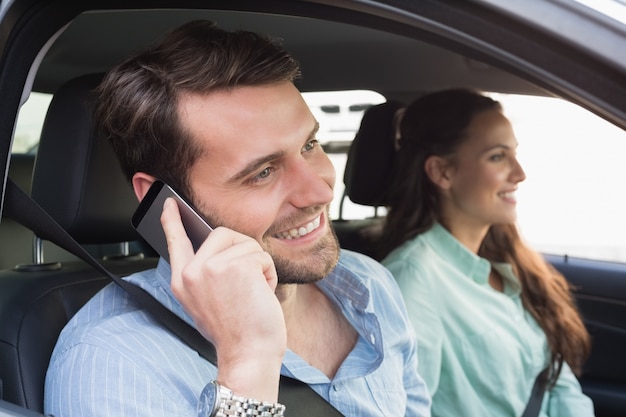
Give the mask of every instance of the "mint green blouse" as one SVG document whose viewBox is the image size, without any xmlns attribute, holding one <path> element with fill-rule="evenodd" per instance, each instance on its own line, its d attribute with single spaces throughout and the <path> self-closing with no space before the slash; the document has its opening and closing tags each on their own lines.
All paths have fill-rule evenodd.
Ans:
<svg viewBox="0 0 626 417">
<path fill-rule="evenodd" d="M 519 417 L 524 410 L 537 374 L 547 365 L 549 358 L 547 339 L 538 324 L 522 306 L 520 295 L 520 283 L 509 264 L 493 264 L 468 250 L 440 224 L 435 224 L 430 230 L 405 243 L 387 256 L 382 262 L 395 276 L 407 305 L 409 315 L 418 337 L 418 371 L 425 380 L 432 396 L 432 416 Z M 570 368 L 565 364 L 555 387 L 544 396 L 540 417 L 560 417 L 594 416 L 593 405 L 590 399 L 582 393 L 580 385 Z M 504 292 L 498 292 L 489 285 L 488 279 L 491 267 L 495 268 L 504 279 Z"/>
</svg>

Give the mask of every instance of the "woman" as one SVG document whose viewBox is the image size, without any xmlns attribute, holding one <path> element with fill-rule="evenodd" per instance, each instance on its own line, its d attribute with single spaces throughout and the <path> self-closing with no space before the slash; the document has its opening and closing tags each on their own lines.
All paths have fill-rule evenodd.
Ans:
<svg viewBox="0 0 626 417">
<path fill-rule="evenodd" d="M 381 240 L 381 257 L 400 285 L 419 340 L 419 371 L 426 381 L 433 397 L 432 416 L 520 416 L 525 410 L 537 375 L 546 367 L 550 371 L 540 416 L 593 416 L 592 401 L 583 394 L 574 373 L 579 373 L 589 350 L 589 336 L 573 302 L 566 280 L 537 253 L 525 245 L 516 228 L 516 189 L 526 176 L 516 157 L 517 139 L 499 103 L 474 91 L 455 89 L 426 95 L 408 106 L 402 122 L 395 184 L 391 188 L 391 205 Z"/>
</svg>

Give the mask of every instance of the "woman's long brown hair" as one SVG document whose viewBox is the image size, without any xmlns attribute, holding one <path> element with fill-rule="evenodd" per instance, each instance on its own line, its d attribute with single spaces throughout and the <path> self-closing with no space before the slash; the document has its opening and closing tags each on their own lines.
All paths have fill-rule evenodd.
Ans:
<svg viewBox="0 0 626 417">
<path fill-rule="evenodd" d="M 390 205 L 385 226 L 378 242 L 378 256 L 380 260 L 403 243 L 428 230 L 439 220 L 440 206 L 439 191 L 424 172 L 425 161 L 432 155 L 445 156 L 452 154 L 465 138 L 465 131 L 476 114 L 489 110 L 502 110 L 498 102 L 475 91 L 464 89 L 453 89 L 426 95 L 409 105 L 401 122 L 401 136 L 395 169 L 394 181 L 390 189 Z M 579 375 L 590 350 L 590 338 L 577 309 L 567 280 L 539 254 L 522 241 L 516 225 L 491 225 L 477 255 L 491 261 L 510 263 L 521 283 L 521 297 L 524 308 L 534 317 L 546 335 L 551 352 L 551 383 L 555 382 L 560 372 L 560 359 L 566 361 L 575 373 Z"/>
</svg>

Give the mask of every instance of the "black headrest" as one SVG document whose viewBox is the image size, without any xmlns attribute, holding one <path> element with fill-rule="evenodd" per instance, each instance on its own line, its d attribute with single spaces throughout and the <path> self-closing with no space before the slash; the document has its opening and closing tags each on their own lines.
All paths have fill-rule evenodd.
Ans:
<svg viewBox="0 0 626 417">
<path fill-rule="evenodd" d="M 344 173 L 344 182 L 346 189 L 346 194 L 353 203 L 372 206 L 386 206 L 388 201 L 388 191 L 395 154 L 395 120 L 396 114 L 404 105 L 393 100 L 368 108 L 363 116 L 360 127 L 350 148 Z"/>
<path fill-rule="evenodd" d="M 81 244 L 113 243 L 137 240 L 138 236 L 129 222 L 136 205 L 137 201 L 130 185 L 123 175 L 122 171 L 110 145 L 96 134 L 92 124 L 92 91 L 102 79 L 102 74 L 79 77 L 66 83 L 53 97 L 44 122 L 34 169 L 32 187 L 32 197 Z"/>
</svg>

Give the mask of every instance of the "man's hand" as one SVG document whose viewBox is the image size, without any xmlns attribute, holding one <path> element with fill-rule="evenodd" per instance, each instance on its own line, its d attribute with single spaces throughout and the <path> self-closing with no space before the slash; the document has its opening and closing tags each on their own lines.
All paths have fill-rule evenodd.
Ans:
<svg viewBox="0 0 626 417">
<path fill-rule="evenodd" d="M 171 199 L 166 199 L 161 219 L 166 236 L 172 272 L 171 285 L 174 294 L 194 321 L 199 331 L 215 345 L 218 359 L 218 381 L 238 394 L 260 400 L 277 401 L 281 362 L 286 348 L 286 331 L 283 313 L 274 291 L 278 282 L 273 260 L 254 239 L 223 227 L 217 228 L 213 231 L 195 254 L 182 224 L 177 204 Z"/>
</svg>

